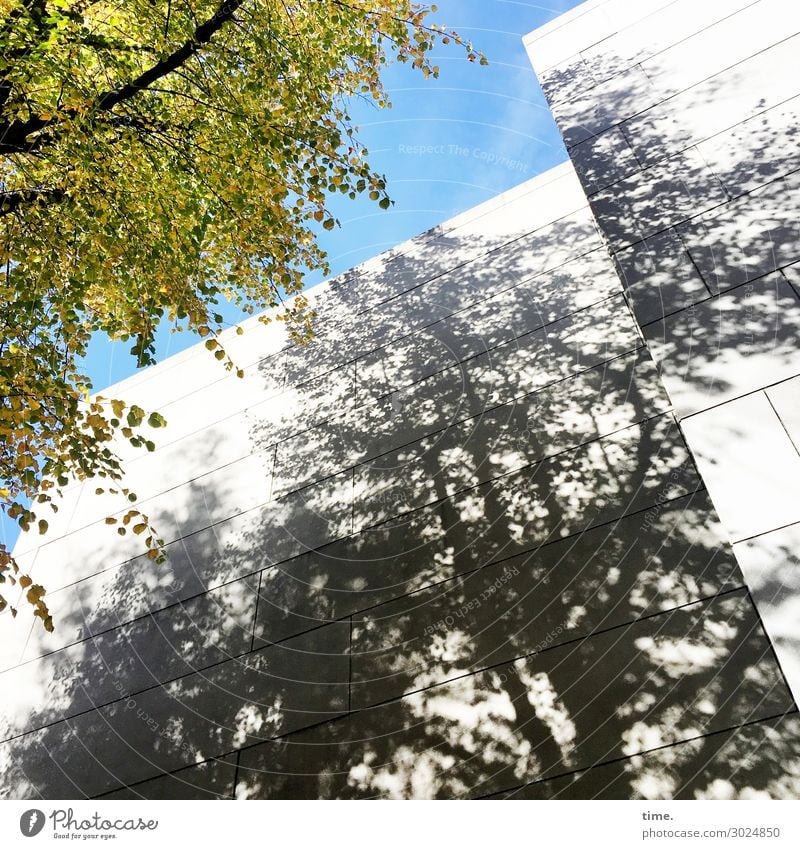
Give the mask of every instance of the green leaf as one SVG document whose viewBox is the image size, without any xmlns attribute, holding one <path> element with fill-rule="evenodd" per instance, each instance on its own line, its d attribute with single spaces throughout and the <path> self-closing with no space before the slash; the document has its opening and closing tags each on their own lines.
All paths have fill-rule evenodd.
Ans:
<svg viewBox="0 0 800 849">
<path fill-rule="evenodd" d="M 165 4 L 134 2 L 129 8 L 61 0 L 44 3 L 7 0 L 0 15 L 0 57 L 10 90 L 2 119 L 47 129 L 27 134 L 4 133 L 0 181 L 3 194 L 22 198 L 11 214 L 0 215 L 0 285 L 4 320 L 0 362 L 3 404 L 0 434 L 6 459 L 0 506 L 24 531 L 43 524 L 14 499 L 41 505 L 45 482 L 66 488 L 73 480 L 122 479 L 119 441 L 152 451 L 155 445 L 138 432 L 142 425 L 164 427 L 164 418 L 123 401 L 95 395 L 84 367 L 92 338 L 107 337 L 130 348 L 138 366 L 154 363 L 157 335 L 165 324 L 204 340 L 225 369 L 239 373 L 214 333 L 225 324 L 221 304 L 227 301 L 247 314 L 269 309 L 269 321 L 284 321 L 288 338 L 301 345 L 313 337 L 314 315 L 296 302 L 307 269 L 329 272 L 319 236 L 340 224 L 326 209 L 326 191 L 355 196 L 364 191 L 383 209 L 389 209 L 385 178 L 372 169 L 347 106 L 354 93 L 380 107 L 391 107 L 380 73 L 393 59 L 410 65 L 422 77 L 438 71 L 430 55 L 448 36 L 471 61 L 483 55 L 447 29 L 429 24 L 428 9 L 409 0 L 375 0 L 369 3 L 267 3 L 230 4 L 204 3 L 174 4 L 165 30 Z M 124 85 L 154 68 L 154 55 L 174 57 L 175 66 L 157 86 Z M 206 34 L 197 50 L 176 51 L 178 45 L 193 43 L 197 29 Z M 122 101 L 100 104 L 103 90 Z M 0 572 L 9 553 L 0 542 Z M 36 616 L 49 616 L 38 598 Z"/>
</svg>

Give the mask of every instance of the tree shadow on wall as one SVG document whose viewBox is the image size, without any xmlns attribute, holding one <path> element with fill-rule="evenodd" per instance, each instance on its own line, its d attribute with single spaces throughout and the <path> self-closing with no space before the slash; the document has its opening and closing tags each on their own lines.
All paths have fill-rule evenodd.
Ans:
<svg viewBox="0 0 800 849">
<path fill-rule="evenodd" d="M 173 542 L 166 570 L 129 560 L 62 589 L 65 634 L 81 633 L 83 640 L 3 674 L 7 685 L 42 694 L 32 710 L 10 699 L 10 727 L 2 751 L 5 791 L 11 797 L 71 798 L 116 793 L 145 797 L 220 795 L 245 797 L 456 797 L 485 795 L 783 713 L 794 708 L 729 553 L 721 543 L 708 502 L 622 300 L 603 280 L 599 253 L 567 269 L 563 224 L 513 250 L 498 251 L 414 290 L 363 319 L 363 338 L 348 324 L 319 337 L 328 356 L 360 354 L 356 363 L 329 361 L 330 371 L 348 369 L 353 381 L 296 382 L 285 403 L 251 415 L 252 451 L 276 450 L 272 500 Z M 699 779 L 692 759 L 666 764 L 664 784 L 713 794 L 712 780 L 739 782 L 735 759 L 721 754 Z M 166 494 L 180 516 L 222 516 L 226 502 L 197 481 Z M 765 757 L 747 781 L 758 790 L 780 793 L 781 764 L 796 755 L 786 740 L 779 759 Z M 409 338 L 419 322 L 463 306 L 464 311 Z M 424 249 L 396 273 L 404 286 L 426 258 Z M 439 236 L 431 259 L 460 248 L 456 237 Z M 310 362 L 318 370 L 324 354 L 314 345 L 293 355 Z M 635 774 L 619 795 L 641 795 Z"/>
<path fill-rule="evenodd" d="M 800 229 L 797 217 L 800 97 L 785 99 L 753 87 L 746 62 L 705 80 L 674 98 L 655 97 L 652 81 L 669 80 L 669 69 L 655 57 L 648 58 L 648 75 L 637 74 L 634 62 L 615 56 L 591 71 L 581 62 L 550 71 L 544 86 L 601 230 L 609 240 L 627 295 L 663 370 L 677 406 L 685 413 L 743 393 L 741 374 L 751 372 L 767 356 L 772 374 L 781 374 L 799 366 L 795 342 L 799 321 L 796 295 L 784 278 L 767 276 L 796 260 Z"/>
</svg>

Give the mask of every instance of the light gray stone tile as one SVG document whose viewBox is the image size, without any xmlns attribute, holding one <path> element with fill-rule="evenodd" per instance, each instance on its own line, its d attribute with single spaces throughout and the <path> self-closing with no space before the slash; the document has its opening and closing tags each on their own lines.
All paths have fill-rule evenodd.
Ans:
<svg viewBox="0 0 800 849">
<path fill-rule="evenodd" d="M 8 718 L 17 732 L 39 727 L 43 704 L 49 715 L 71 716 L 79 712 L 248 651 L 251 643 L 258 587 L 258 575 L 220 587 L 174 606 L 144 616 L 132 622 L 125 617 L 125 608 L 107 610 L 102 613 L 81 609 L 77 592 L 71 596 L 77 603 L 65 616 L 56 620 L 57 628 L 53 634 L 33 634 L 25 649 L 25 663 L 1 675 L 10 693 L 13 681 L 21 682 L 14 699 L 6 707 L 14 714 Z M 74 636 L 83 641 L 68 644 Z M 118 587 L 121 597 L 126 588 Z"/>
<path fill-rule="evenodd" d="M 548 540 L 558 539 L 696 490 L 700 484 L 676 426 L 669 416 L 662 417 L 555 457 L 374 527 L 263 573 L 256 631 L 258 640 L 275 641 L 513 555 L 532 550 Z"/>
<path fill-rule="evenodd" d="M 284 493 L 415 440 L 552 382 L 637 348 L 641 343 L 623 298 L 610 299 L 506 343 L 501 343 L 490 351 L 402 388 L 378 400 L 363 405 L 279 445 L 277 449 L 274 494 Z M 608 263 L 605 259 L 604 286 L 618 285 L 608 274 Z M 402 374 L 403 367 L 398 364 L 394 374 Z"/>
<path fill-rule="evenodd" d="M 548 101 L 551 105 L 562 101 L 566 101 L 579 96 L 594 85 L 595 81 L 581 55 L 578 54 L 538 74 L 539 82 Z"/>
<path fill-rule="evenodd" d="M 383 304 L 433 280 L 475 261 L 559 220 L 562 229 L 571 228 L 571 219 L 587 218 L 579 212 L 586 203 L 572 169 L 558 169 L 509 191 L 354 269 L 345 285 L 336 287 L 340 302 L 356 312 Z M 359 333 L 370 332 L 370 327 L 360 321 Z M 368 350 L 362 343 L 361 350 Z"/>
<path fill-rule="evenodd" d="M 795 377 L 768 388 L 766 393 L 769 400 L 796 449 L 800 452 L 800 377 Z"/>
<path fill-rule="evenodd" d="M 212 491 L 232 500 L 229 491 L 231 476 L 241 488 L 242 494 L 251 492 L 257 503 L 264 501 L 269 492 L 272 459 L 268 448 L 265 454 L 257 453 L 249 438 L 249 429 L 243 413 L 193 434 L 152 453 L 147 453 L 125 464 L 123 480 L 117 483 L 98 478 L 86 480 L 69 526 L 70 533 L 135 506 L 158 512 L 162 493 L 168 493 L 166 500 L 177 507 L 184 498 L 192 498 L 185 488 L 188 481 L 203 487 L 204 492 Z M 138 497 L 132 502 L 119 491 L 121 486 L 128 489 Z M 97 493 L 97 488 L 104 489 L 103 493 Z M 119 494 L 111 494 L 112 487 Z"/>
<path fill-rule="evenodd" d="M 765 629 L 770 637 L 788 684 L 797 700 L 800 696 L 800 606 L 800 522 L 733 545 L 740 563 Z"/>
<path fill-rule="evenodd" d="M 731 195 L 736 196 L 749 192 L 800 168 L 800 146 L 798 142 L 798 126 L 800 122 L 800 97 L 794 97 L 787 102 L 761 113 L 738 125 L 698 145 L 697 149 Z"/>
<path fill-rule="evenodd" d="M 609 2 L 581 4 L 558 16 L 526 36 L 525 43 L 537 74 L 551 67 L 560 65 L 569 60 L 577 50 L 584 50 L 594 44 L 609 39 L 618 29 L 654 11 L 665 0 L 644 0 L 635 4 L 629 0 L 613 0 Z"/>
<path fill-rule="evenodd" d="M 448 502 L 426 510 L 416 512 L 307 553 L 262 572 L 256 627 L 256 645 L 278 641 L 335 620 L 342 619 L 355 612 L 437 582 L 477 565 L 475 549 L 456 549 L 448 537 L 448 531 L 459 520 Z"/>
<path fill-rule="evenodd" d="M 465 369 L 469 381 L 465 393 L 475 415 L 487 406 L 499 404 L 536 390 L 550 383 L 636 349 L 641 344 L 633 320 L 623 300 L 619 295 L 497 348 L 470 362 L 469 369 Z"/>
<path fill-rule="evenodd" d="M 800 325 L 800 301 L 780 275 L 772 274 L 644 327 L 645 337 L 662 375 L 667 390 L 681 417 L 729 400 L 796 374 L 800 369 L 800 356 L 797 349 L 797 330 Z"/>
<path fill-rule="evenodd" d="M 365 421 L 369 420 L 369 410 L 359 407 L 299 435 L 280 442 L 276 447 L 275 471 L 273 478 L 272 497 L 277 498 L 312 483 L 340 473 L 362 461 L 366 450 Z"/>
<path fill-rule="evenodd" d="M 358 388 L 359 399 L 378 397 L 499 345 L 615 294 L 618 290 L 619 284 L 606 253 L 598 251 L 565 264 L 554 270 L 513 288 L 484 299 L 472 306 L 360 359 L 357 364 Z"/>
<path fill-rule="evenodd" d="M 157 409 L 165 418 L 167 426 L 157 429 L 145 429 L 145 434 L 159 446 L 170 444 L 231 417 L 252 405 L 280 396 L 283 383 L 283 371 L 259 370 L 258 366 L 246 369 L 242 380 L 232 373 L 227 373 L 209 356 L 208 368 L 218 367 L 220 375 L 224 375 L 200 389 L 161 406 L 148 401 L 149 381 L 141 399 L 136 399 L 145 410 Z M 120 438 L 113 443 L 114 450 L 127 462 L 146 453 L 130 446 L 126 439 Z M 180 392 L 179 375 L 171 375 L 169 371 L 157 379 L 165 384 L 165 392 L 173 397 Z"/>
<path fill-rule="evenodd" d="M 612 127 L 597 135 L 589 138 L 570 149 L 570 157 L 580 178 L 586 192 L 590 196 L 606 187 L 639 171 L 641 167 L 623 133 L 616 127 Z"/>
<path fill-rule="evenodd" d="M 34 628 L 44 632 L 41 620 L 34 616 L 34 609 L 26 600 L 24 596 L 24 590 L 18 586 L 12 587 L 7 583 L 3 589 L 3 593 L 8 603 L 17 609 L 17 617 L 7 615 L 0 617 L 0 671 L 14 667 L 22 661 L 26 645 Z"/>
<path fill-rule="evenodd" d="M 709 26 L 699 28 L 674 45 L 652 57 L 642 60 L 641 66 L 651 80 L 659 99 L 672 96 L 700 82 L 767 50 L 778 42 L 800 31 L 800 12 L 795 5 L 787 6 L 779 0 L 762 0 L 762 2 L 748 4 L 733 14 L 728 14 Z"/>
<path fill-rule="evenodd" d="M 153 528 L 167 544 L 210 526 L 251 510 L 269 499 L 273 458 L 272 453 L 268 451 L 249 456 L 152 498 L 137 503 L 135 508 L 148 517 Z M 55 542 L 42 547 L 37 558 L 37 579 L 46 584 L 51 591 L 87 577 L 142 554 L 147 549 L 143 537 L 130 532 L 139 519 L 130 521 L 127 535 L 120 537 L 117 532 L 127 509 L 116 512 L 117 526 L 108 526 L 102 521 L 83 527 Z"/>
<path fill-rule="evenodd" d="M 82 493 L 84 482 L 80 481 L 71 481 L 69 485 L 63 489 L 62 496 L 54 499 L 50 505 L 44 505 L 40 515 L 49 524 L 45 534 L 40 534 L 38 524 L 34 526 L 27 532 L 21 530 L 13 546 L 13 554 L 18 560 L 22 557 L 33 558 L 37 549 L 52 541 L 62 538 L 68 531 L 69 525 Z"/>
<path fill-rule="evenodd" d="M 678 230 L 695 264 L 712 291 L 724 291 L 767 274 L 795 260 L 800 232 L 797 215 L 800 184 L 800 174 L 790 174 L 785 178 L 727 204 L 720 209 L 679 226 Z"/>
<path fill-rule="evenodd" d="M 60 648 L 68 644 L 195 596 L 327 543 L 350 533 L 352 526 L 352 477 L 348 474 L 321 483 L 182 539 L 167 547 L 169 561 L 160 567 L 145 557 L 137 558 L 48 595 L 48 602 L 57 625 L 56 633 L 49 635 L 42 632 L 28 650 L 27 658 Z"/>
<path fill-rule="evenodd" d="M 796 58 L 800 36 L 793 36 L 716 74 L 657 105 L 631 117 L 621 127 L 640 162 L 650 164 L 657 162 L 665 156 L 712 137 L 798 94 Z"/>
<path fill-rule="evenodd" d="M 690 417 L 683 422 L 684 432 L 730 539 L 735 541 L 800 520 L 800 457 L 763 392 L 756 392 Z"/>
<path fill-rule="evenodd" d="M 782 268 L 781 272 L 793 288 L 796 293 L 800 296 L 800 265 L 794 260 L 791 265 Z"/>
<path fill-rule="evenodd" d="M 355 402 L 354 385 L 354 364 L 347 364 L 305 383 L 288 387 L 278 398 L 251 406 L 247 411 L 247 418 L 250 428 L 250 439 L 257 449 L 264 450 L 275 443 L 307 430 L 353 406 Z"/>
<path fill-rule="evenodd" d="M 569 149 L 591 137 L 599 134 L 651 105 L 659 99 L 646 75 L 638 65 L 634 65 L 592 89 L 581 97 L 553 104 L 552 112 L 565 143 Z"/>
<path fill-rule="evenodd" d="M 554 271 L 570 261 L 579 262 L 581 257 L 602 246 L 589 210 L 585 206 L 576 212 L 524 235 L 483 255 L 467 265 L 457 267 L 434 279 L 405 296 L 382 306 L 375 317 L 379 327 L 385 322 L 393 332 L 383 332 L 380 339 L 373 333 L 370 338 L 384 345 L 403 333 L 394 333 L 395 328 L 409 332 L 467 307 L 481 303 L 491 296 L 520 284 L 531 278 Z M 358 353 L 362 355 L 372 349 L 368 344 L 362 344 Z"/>
<path fill-rule="evenodd" d="M 621 17 L 616 31 L 607 38 L 582 50 L 581 55 L 597 82 L 601 82 L 632 64 L 658 55 L 749 4 L 753 0 L 709 0 L 701 5 L 694 4 L 689 0 L 667 0 L 667 2 L 641 4 L 640 8 L 627 8 Z"/>
<path fill-rule="evenodd" d="M 355 300 L 352 314 L 330 323 L 320 323 L 317 328 L 318 336 L 310 345 L 292 350 L 290 371 L 308 378 L 365 354 L 469 306 L 480 303 L 493 294 L 510 288 L 533 276 L 555 270 L 562 265 L 601 246 L 593 217 L 582 203 L 580 208 L 557 221 L 536 228 L 528 218 L 529 232 L 522 232 L 515 239 L 486 246 L 484 251 L 465 262 L 457 262 L 442 273 L 431 276 L 414 288 L 358 313 Z M 591 276 L 587 267 L 584 271 L 584 281 Z M 354 299 L 358 293 L 357 281 L 354 281 Z M 588 287 L 585 295 L 591 296 L 592 288 Z"/>
<path fill-rule="evenodd" d="M 528 550 L 549 539 L 558 539 L 696 490 L 699 480 L 680 433 L 671 415 L 666 414 L 545 460 L 451 499 L 463 522 L 453 530 L 468 529 L 473 538 L 468 544 L 478 550 L 487 547 L 497 556 Z"/>
<path fill-rule="evenodd" d="M 499 346 L 458 366 L 392 393 L 374 404 L 360 408 L 356 444 L 363 446 L 363 458 L 374 457 L 416 440 L 558 380 L 638 348 L 641 343 L 630 314 L 621 297 L 610 299 L 560 321 Z"/>
<path fill-rule="evenodd" d="M 216 424 L 198 431 L 178 441 L 157 448 L 155 452 L 145 454 L 125 465 L 125 484 L 143 500 L 180 485 L 188 479 L 194 479 L 231 464 L 253 453 L 254 449 L 250 442 L 245 413 L 239 413 Z M 77 527 L 74 521 L 71 528 Z"/>
</svg>

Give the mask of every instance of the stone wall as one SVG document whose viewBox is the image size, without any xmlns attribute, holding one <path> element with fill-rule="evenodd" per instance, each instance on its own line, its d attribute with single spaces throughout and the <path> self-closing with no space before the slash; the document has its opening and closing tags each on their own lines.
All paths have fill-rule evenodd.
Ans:
<svg viewBox="0 0 800 849">
<path fill-rule="evenodd" d="M 782 0 L 712 0 L 705 2 L 649 0 L 610 0 L 585 3 L 526 38 L 527 47 L 598 223 L 613 254 L 631 306 L 658 367 L 684 432 L 795 693 L 800 692 L 800 393 L 800 58 L 800 5 Z"/>
<path fill-rule="evenodd" d="M 655 192 L 633 152 L 610 155 L 629 142 L 613 122 L 598 81 L 573 68 L 589 3 L 532 37 L 531 53 L 549 56 L 542 78 L 593 206 L 568 162 L 312 291 L 319 314 L 318 337 L 309 347 L 291 347 L 277 326 L 248 322 L 245 333 L 225 340 L 247 378 L 228 377 L 201 344 L 105 392 L 162 412 L 169 422 L 153 455 L 126 454 L 129 482 L 168 543 L 168 565 L 150 563 L 133 537 L 120 537 L 102 521 L 125 505 L 94 493 L 96 482 L 74 483 L 46 538 L 22 538 L 15 551 L 36 580 L 46 583 L 57 630 L 50 636 L 32 624 L 24 604 L 17 620 L 1 619 L 2 789 L 9 798 L 549 797 L 684 798 L 798 794 L 797 709 L 755 605 L 684 436 L 691 421 L 670 374 L 681 374 L 676 330 L 658 347 L 652 323 L 685 313 L 687 304 L 653 315 L 652 287 L 696 293 L 671 266 L 622 281 L 616 265 L 643 268 L 627 217 L 602 213 Z M 654 202 L 652 236 L 666 245 L 684 243 L 670 203 Z M 597 104 L 590 137 L 580 123 L 580 99 Z M 618 53 L 600 53 L 600 67 L 628 62 L 624 39 Z M 608 35 L 589 21 L 586 38 Z M 613 82 L 621 103 L 634 98 Z"/>
</svg>

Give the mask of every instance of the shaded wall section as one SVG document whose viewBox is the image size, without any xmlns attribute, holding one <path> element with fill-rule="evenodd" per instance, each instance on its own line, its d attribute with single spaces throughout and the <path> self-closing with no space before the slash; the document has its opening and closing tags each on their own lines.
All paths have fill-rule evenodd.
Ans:
<svg viewBox="0 0 800 849">
<path fill-rule="evenodd" d="M 625 288 L 625 295 L 654 357 L 679 420 L 795 694 L 800 692 L 800 393 L 800 214 L 800 6 L 780 0 L 710 0 L 699 4 L 684 0 L 612 0 L 586 3 L 525 38 L 528 50 Z"/>
<path fill-rule="evenodd" d="M 251 322 L 229 349 L 248 369 L 244 382 L 223 375 L 201 345 L 116 387 L 126 399 L 161 408 L 169 423 L 157 453 L 126 460 L 131 483 L 168 542 L 169 564 L 156 567 L 102 521 L 124 506 L 94 495 L 94 482 L 75 483 L 46 539 L 22 538 L 16 551 L 48 589 L 56 633 L 2 618 L 2 785 L 7 797 L 224 798 L 447 798 L 575 795 L 656 798 L 797 795 L 800 765 L 795 704 L 689 451 L 577 177 L 567 163 L 315 290 L 320 335 L 305 349 L 288 346 L 279 329 Z"/>
</svg>

